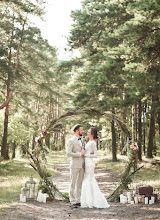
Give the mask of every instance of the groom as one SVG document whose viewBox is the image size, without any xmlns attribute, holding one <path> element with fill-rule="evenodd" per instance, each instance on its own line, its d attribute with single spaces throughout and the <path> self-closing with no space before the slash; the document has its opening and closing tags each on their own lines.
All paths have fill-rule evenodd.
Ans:
<svg viewBox="0 0 160 220">
<path fill-rule="evenodd" d="M 73 130 L 74 132 L 74 136 L 68 141 L 67 146 L 67 156 L 70 157 L 71 157 L 70 166 L 70 187 L 69 191 L 70 203 L 71 203 L 73 208 L 76 208 L 81 205 L 80 204 L 81 190 L 84 173 L 84 159 L 85 151 L 83 148 L 82 144 L 83 140 L 82 139 L 83 131 L 83 127 L 80 125 L 76 125 Z"/>
</svg>

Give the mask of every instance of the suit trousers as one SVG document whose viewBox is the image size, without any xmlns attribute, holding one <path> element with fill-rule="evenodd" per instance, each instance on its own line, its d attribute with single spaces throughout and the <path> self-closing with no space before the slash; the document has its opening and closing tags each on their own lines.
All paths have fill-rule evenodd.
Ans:
<svg viewBox="0 0 160 220">
<path fill-rule="evenodd" d="M 82 185 L 84 174 L 84 169 L 83 167 L 81 168 L 70 168 L 70 185 L 69 194 L 70 202 L 71 204 L 80 203 L 81 191 Z"/>
</svg>

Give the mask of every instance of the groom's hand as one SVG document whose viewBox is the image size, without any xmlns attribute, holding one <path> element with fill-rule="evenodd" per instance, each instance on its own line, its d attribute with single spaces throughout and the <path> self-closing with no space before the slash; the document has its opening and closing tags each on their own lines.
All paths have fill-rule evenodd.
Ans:
<svg viewBox="0 0 160 220">
<path fill-rule="evenodd" d="M 81 155 L 84 156 L 85 156 L 85 150 L 83 148 L 81 151 Z"/>
</svg>

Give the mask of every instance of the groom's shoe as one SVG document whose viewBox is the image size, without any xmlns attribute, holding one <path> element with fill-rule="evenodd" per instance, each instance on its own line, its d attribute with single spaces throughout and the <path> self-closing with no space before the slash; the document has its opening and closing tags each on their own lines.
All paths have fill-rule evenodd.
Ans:
<svg viewBox="0 0 160 220">
<path fill-rule="evenodd" d="M 79 203 L 74 204 L 77 206 L 81 206 L 81 204 Z"/>
<path fill-rule="evenodd" d="M 78 208 L 77 204 L 72 204 L 71 207 L 74 208 Z"/>
</svg>

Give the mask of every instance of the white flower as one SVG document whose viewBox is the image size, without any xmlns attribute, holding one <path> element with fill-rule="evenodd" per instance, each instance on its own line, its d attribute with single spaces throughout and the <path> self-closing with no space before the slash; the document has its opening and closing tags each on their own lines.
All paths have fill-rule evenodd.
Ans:
<svg viewBox="0 0 160 220">
<path fill-rule="evenodd" d="M 46 130 L 46 126 L 42 126 L 42 129 L 45 130 Z"/>
<path fill-rule="evenodd" d="M 40 136 L 36 137 L 35 138 L 35 142 L 39 142 L 38 141 L 40 138 Z"/>
</svg>

